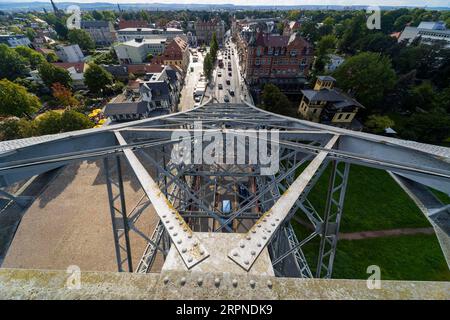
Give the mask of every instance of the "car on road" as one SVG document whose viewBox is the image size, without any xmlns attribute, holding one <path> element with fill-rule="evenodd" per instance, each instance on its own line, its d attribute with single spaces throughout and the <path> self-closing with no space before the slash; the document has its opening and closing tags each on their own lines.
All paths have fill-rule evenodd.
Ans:
<svg viewBox="0 0 450 320">
<path fill-rule="evenodd" d="M 224 102 L 229 102 L 230 100 L 228 95 L 224 95 Z"/>
<path fill-rule="evenodd" d="M 230 80 L 228 78 L 226 81 L 227 86 L 228 85 L 230 85 Z"/>
<path fill-rule="evenodd" d="M 232 77 L 232 72 L 230 72 L 228 73 L 229 77 Z"/>
<path fill-rule="evenodd" d="M 220 82 L 218 85 L 218 89 L 221 90 L 223 89 L 223 86 Z"/>
</svg>

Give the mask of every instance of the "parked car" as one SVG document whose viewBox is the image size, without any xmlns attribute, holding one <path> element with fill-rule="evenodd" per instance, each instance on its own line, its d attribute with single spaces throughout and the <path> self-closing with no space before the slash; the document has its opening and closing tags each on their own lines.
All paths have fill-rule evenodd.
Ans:
<svg viewBox="0 0 450 320">
<path fill-rule="evenodd" d="M 220 82 L 218 85 L 218 89 L 221 90 L 223 89 L 223 86 Z"/>
<path fill-rule="evenodd" d="M 227 86 L 228 85 L 230 85 L 230 80 L 228 78 L 226 81 Z"/>
</svg>

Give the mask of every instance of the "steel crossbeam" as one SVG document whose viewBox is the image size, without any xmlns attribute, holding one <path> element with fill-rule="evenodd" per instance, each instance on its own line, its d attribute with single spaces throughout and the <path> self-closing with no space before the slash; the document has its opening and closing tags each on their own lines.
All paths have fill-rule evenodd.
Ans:
<svg viewBox="0 0 450 320">
<path fill-rule="evenodd" d="M 209 254 L 198 238 L 193 232 L 183 218 L 162 193 L 160 189 L 133 152 L 126 148 L 123 152 L 141 185 L 154 207 L 156 212 L 163 223 L 172 241 L 179 253 L 187 268 L 189 269 L 209 256 Z M 120 145 L 126 145 L 126 142 L 120 133 L 116 132 L 117 139 Z"/>
<path fill-rule="evenodd" d="M 271 209 L 264 214 L 256 223 L 247 234 L 244 235 L 237 246 L 229 252 L 228 256 L 239 265 L 246 270 L 250 269 L 254 262 L 261 252 L 267 245 L 277 229 L 288 214 L 290 210 L 318 169 L 327 156 L 328 152 L 321 151 L 311 162 L 304 171 L 300 174 L 289 188 L 278 200 Z M 338 135 L 332 137 L 325 147 L 325 150 L 331 149 L 335 144 L 339 137 Z"/>
</svg>

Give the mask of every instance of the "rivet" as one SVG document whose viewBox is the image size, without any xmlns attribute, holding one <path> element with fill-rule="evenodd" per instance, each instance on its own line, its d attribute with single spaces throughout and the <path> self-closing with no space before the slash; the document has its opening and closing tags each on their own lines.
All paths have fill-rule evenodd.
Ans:
<svg viewBox="0 0 450 320">
<path fill-rule="evenodd" d="M 188 259 L 188 262 L 192 262 L 193 260 L 192 256 L 191 258 L 190 256 Z"/>
<path fill-rule="evenodd" d="M 200 278 L 198 278 L 197 283 L 200 287 L 203 283 L 203 280 L 200 276 Z"/>
<path fill-rule="evenodd" d="M 166 217 L 165 213 L 163 216 L 162 214 L 162 218 L 166 218 Z"/>
<path fill-rule="evenodd" d="M 217 287 L 220 286 L 220 279 L 219 278 L 215 278 L 214 283 L 215 281 L 215 284 Z"/>
<path fill-rule="evenodd" d="M 265 240 L 268 238 L 265 236 L 261 237 Z"/>
<path fill-rule="evenodd" d="M 248 262 L 250 261 L 246 260 L 245 259 L 244 264 L 248 265 L 250 263 Z"/>
<path fill-rule="evenodd" d="M 169 224 L 170 222 L 170 220 L 166 220 L 166 224 Z"/>
<path fill-rule="evenodd" d="M 186 278 L 184 277 L 182 277 L 180 281 L 181 286 L 184 286 L 186 283 Z"/>
<path fill-rule="evenodd" d="M 256 284 L 254 280 L 250 280 L 250 285 L 253 289 L 254 288 Z"/>
<path fill-rule="evenodd" d="M 276 221 L 280 221 L 280 219 L 278 218 L 276 218 Z"/>
<path fill-rule="evenodd" d="M 270 225 L 274 226 L 277 224 L 273 223 Z"/>
<path fill-rule="evenodd" d="M 236 257 L 237 255 L 238 257 L 238 251 L 237 250 L 233 250 L 232 255 Z"/>
<path fill-rule="evenodd" d="M 183 225 L 183 221 L 180 221 L 179 224 L 180 226 Z"/>
<path fill-rule="evenodd" d="M 194 242 L 193 245 L 194 247 L 198 246 L 198 242 Z"/>
<path fill-rule="evenodd" d="M 260 228 L 261 226 L 261 224 L 258 224 L 257 227 Z"/>
<path fill-rule="evenodd" d="M 187 249 L 186 248 L 182 248 L 182 253 L 186 253 Z"/>
<path fill-rule="evenodd" d="M 239 282 L 235 279 L 233 279 L 232 282 L 233 286 L 236 287 L 237 287 L 238 283 Z"/>
<path fill-rule="evenodd" d="M 252 229 L 252 233 L 256 233 L 256 230 L 254 229 Z"/>
<path fill-rule="evenodd" d="M 179 233 L 175 232 L 174 231 L 173 236 L 177 236 L 178 234 Z"/>
<path fill-rule="evenodd" d="M 244 248 L 245 246 L 245 244 L 241 242 L 240 245 L 241 248 Z"/>
<path fill-rule="evenodd" d="M 258 247 L 261 247 L 262 245 L 259 241 L 257 244 Z"/>
<path fill-rule="evenodd" d="M 246 237 L 247 240 L 251 240 L 251 237 L 249 236 Z"/>
<path fill-rule="evenodd" d="M 268 288 L 272 288 L 273 285 L 271 281 L 269 280 L 268 279 L 267 284 Z"/>
<path fill-rule="evenodd" d="M 251 255 L 256 255 L 256 253 L 253 249 L 251 252 Z"/>
<path fill-rule="evenodd" d="M 200 249 L 200 255 L 204 255 L 205 253 L 206 252 L 202 249 L 201 251 Z"/>
<path fill-rule="evenodd" d="M 169 226 L 169 230 L 172 230 L 173 228 L 173 226 Z"/>
<path fill-rule="evenodd" d="M 176 242 L 179 244 L 183 243 L 182 242 L 182 240 L 180 239 Z"/>
<path fill-rule="evenodd" d="M 166 276 L 163 280 L 164 284 L 167 284 L 169 282 L 169 278 Z"/>
<path fill-rule="evenodd" d="M 190 240 L 192 238 L 192 234 L 189 234 L 188 237 Z"/>
</svg>

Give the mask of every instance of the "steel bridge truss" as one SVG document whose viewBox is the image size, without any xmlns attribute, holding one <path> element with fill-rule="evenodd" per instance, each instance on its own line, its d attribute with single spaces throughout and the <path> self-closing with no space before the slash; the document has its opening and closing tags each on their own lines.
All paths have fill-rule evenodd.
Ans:
<svg viewBox="0 0 450 320">
<path fill-rule="evenodd" d="M 448 150 L 421 144 L 413 145 L 399 140 L 363 134 L 275 115 L 245 104 L 213 104 L 209 103 L 189 111 L 121 125 L 111 126 L 100 132 L 88 131 L 87 136 L 95 134 L 99 145 L 89 145 L 82 134 L 77 138 L 71 137 L 71 143 L 78 139 L 77 148 L 68 148 L 63 139 L 48 143 L 57 149 L 54 154 L 37 154 L 32 145 L 18 153 L 6 153 L 0 167 L 1 181 L 13 181 L 27 174 L 46 171 L 78 159 L 103 158 L 118 270 L 142 273 L 149 273 L 157 256 L 166 257 L 171 246 L 175 247 L 188 269 L 208 259 L 209 254 L 196 232 L 235 232 L 243 235 L 227 256 L 248 272 L 262 251 L 267 247 L 275 273 L 280 276 L 311 278 L 331 278 L 347 186 L 351 163 L 387 170 L 410 181 L 450 193 L 450 163 L 445 158 Z M 128 213 L 122 175 L 124 170 L 134 172 L 144 194 Z M 266 164 L 256 155 L 250 138 L 256 136 L 266 147 L 267 155 L 278 155 L 278 170 L 270 174 L 263 173 Z M 309 197 L 318 181 L 328 177 L 328 189 L 323 212 L 319 212 Z M 159 218 L 152 233 L 147 234 L 138 228 L 139 220 L 148 213 L 152 207 Z M 145 240 L 146 246 L 140 258 L 133 263 L 130 234 L 135 234 Z M 319 248 L 315 255 L 303 249 L 311 244 Z M 271 144 L 275 133 L 269 130 L 277 130 L 277 144 Z M 213 163 L 204 160 L 205 154 L 214 159 Z M 439 214 L 445 215 L 445 207 Z"/>
</svg>

